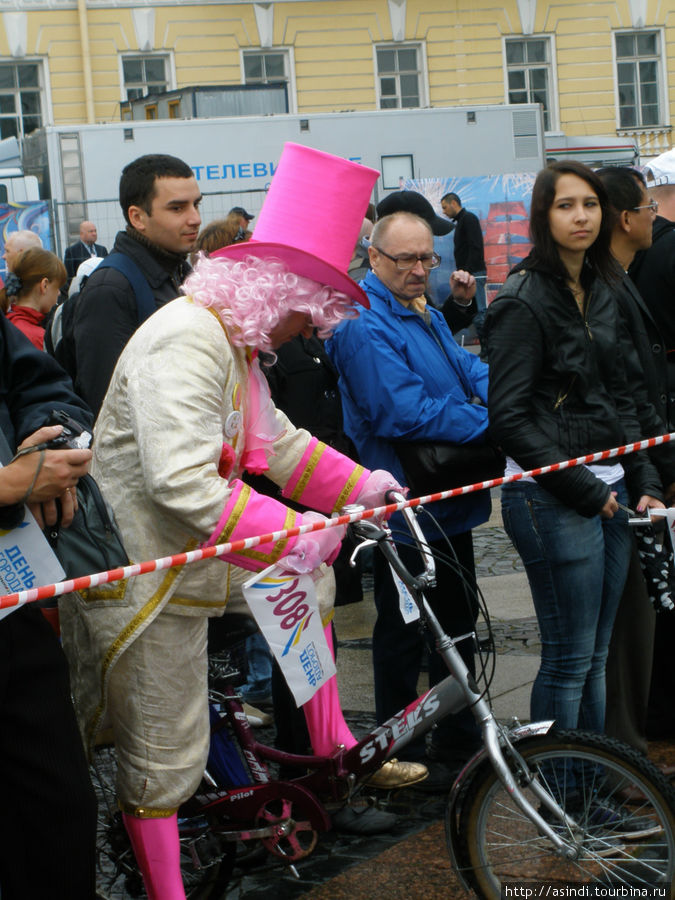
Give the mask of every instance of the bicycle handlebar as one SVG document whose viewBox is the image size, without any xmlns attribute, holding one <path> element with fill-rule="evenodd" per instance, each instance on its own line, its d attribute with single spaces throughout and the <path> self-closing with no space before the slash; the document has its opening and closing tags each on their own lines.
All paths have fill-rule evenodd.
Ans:
<svg viewBox="0 0 675 900">
<path fill-rule="evenodd" d="M 417 520 L 417 516 L 412 508 L 406 506 L 401 511 L 410 532 L 422 557 L 424 565 L 423 575 L 417 577 L 422 579 L 425 586 L 434 586 L 436 579 L 436 569 L 435 560 L 429 548 L 428 543 Z M 406 500 L 403 494 L 393 490 L 387 492 L 385 496 L 387 503 L 400 503 Z"/>
<path fill-rule="evenodd" d="M 417 576 L 413 576 L 404 565 L 397 552 L 389 530 L 370 520 L 364 519 L 354 523 L 351 527 L 370 544 L 377 544 L 380 550 L 407 587 L 414 591 L 421 590 L 435 585 L 436 581 L 435 570 L 435 561 L 427 542 L 412 509 L 406 507 L 401 510 L 411 535 L 423 561 L 424 567 L 423 572 Z M 395 491 L 388 491 L 385 496 L 387 505 L 397 503 L 405 502 L 405 496 Z M 345 508 L 343 512 L 354 511 L 350 508 Z"/>
</svg>

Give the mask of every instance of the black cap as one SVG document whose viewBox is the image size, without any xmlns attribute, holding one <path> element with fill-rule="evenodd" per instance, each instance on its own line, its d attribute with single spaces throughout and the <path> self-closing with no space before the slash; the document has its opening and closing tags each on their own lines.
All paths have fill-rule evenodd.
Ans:
<svg viewBox="0 0 675 900">
<path fill-rule="evenodd" d="M 433 234 L 439 236 L 445 235 L 452 231 L 455 226 L 449 220 L 436 215 L 429 201 L 421 194 L 415 191 L 403 190 L 387 195 L 377 206 L 377 213 L 378 219 L 397 212 L 410 212 L 424 219 L 431 226 Z"/>
<path fill-rule="evenodd" d="M 244 208 L 239 206 L 234 206 L 230 211 L 230 213 L 234 213 L 245 219 L 250 222 L 255 216 L 247 212 Z"/>
</svg>

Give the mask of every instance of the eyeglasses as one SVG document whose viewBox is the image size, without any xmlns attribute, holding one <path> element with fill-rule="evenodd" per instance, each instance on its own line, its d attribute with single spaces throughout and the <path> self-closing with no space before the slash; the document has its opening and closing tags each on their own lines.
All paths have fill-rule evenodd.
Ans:
<svg viewBox="0 0 675 900">
<path fill-rule="evenodd" d="M 441 262 L 441 257 L 436 253 L 421 255 L 404 254 L 397 256 L 393 256 L 384 251 L 381 248 L 373 247 L 380 253 L 395 263 L 398 270 L 403 271 L 408 271 L 414 268 L 419 260 L 426 271 L 437 268 Z"/>
<path fill-rule="evenodd" d="M 639 207 L 632 208 L 632 211 L 638 211 L 644 209 L 649 209 L 656 214 L 658 211 L 658 202 L 652 198 L 647 205 L 637 206 Z"/>
</svg>

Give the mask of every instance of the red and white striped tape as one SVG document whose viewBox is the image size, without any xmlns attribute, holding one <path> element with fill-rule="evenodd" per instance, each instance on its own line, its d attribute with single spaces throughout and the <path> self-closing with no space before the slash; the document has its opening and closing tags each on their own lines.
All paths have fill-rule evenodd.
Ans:
<svg viewBox="0 0 675 900">
<path fill-rule="evenodd" d="M 342 525 L 383 514 L 390 514 L 407 507 L 413 507 L 478 491 L 521 479 L 550 473 L 579 465 L 588 464 L 650 448 L 675 440 L 675 432 L 541 467 L 506 477 L 502 477 L 431 494 L 426 496 L 331 519 L 232 542 L 177 554 L 85 576 L 6 595 L 0 596 L 0 609 L 7 608 L 45 599 L 107 583 L 135 577 L 147 573 L 190 564 L 197 561 L 252 548 L 261 543 L 266 543 L 338 525 Z"/>
</svg>

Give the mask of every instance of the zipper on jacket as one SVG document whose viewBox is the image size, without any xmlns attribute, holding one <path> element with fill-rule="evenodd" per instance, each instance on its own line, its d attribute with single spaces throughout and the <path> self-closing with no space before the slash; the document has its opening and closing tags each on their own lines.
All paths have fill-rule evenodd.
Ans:
<svg viewBox="0 0 675 900">
<path fill-rule="evenodd" d="M 585 304 L 583 312 L 580 309 L 580 312 L 586 332 L 590 341 L 594 340 L 592 331 L 587 318 L 588 313 L 593 294 L 591 291 Z M 561 388 L 553 408 L 555 412 L 560 408 L 567 398 L 570 392 L 576 378 L 576 372 L 572 377 L 565 393 Z"/>
<path fill-rule="evenodd" d="M 587 301 L 584 306 L 584 311 L 582 316 L 584 324 L 589 340 L 593 341 L 593 334 L 587 318 L 590 305 L 593 295 L 592 290 L 588 297 Z"/>
<path fill-rule="evenodd" d="M 554 411 L 556 411 L 560 408 L 567 398 L 577 377 L 577 373 L 574 373 L 568 385 L 567 389 L 563 392 L 562 388 L 558 393 L 558 396 L 553 408 Z"/>
</svg>

